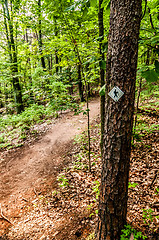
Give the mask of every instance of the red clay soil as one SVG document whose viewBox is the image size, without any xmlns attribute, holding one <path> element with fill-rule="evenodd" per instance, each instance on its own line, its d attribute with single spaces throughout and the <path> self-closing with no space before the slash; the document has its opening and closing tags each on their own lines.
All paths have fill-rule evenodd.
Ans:
<svg viewBox="0 0 159 240">
<path fill-rule="evenodd" d="M 17 222 L 25 214 L 26 214 L 29 208 L 29 203 L 43 191 L 49 191 L 50 188 L 56 187 L 56 177 L 59 173 L 69 162 L 63 156 L 68 154 L 71 148 L 73 139 L 76 135 L 82 132 L 87 126 L 87 116 L 82 113 L 75 115 L 71 112 L 63 114 L 60 118 L 58 118 L 48 131 L 37 140 L 30 145 L 26 145 L 18 149 L 15 149 L 7 153 L 4 152 L 0 153 L 0 204 L 0 239 L 54 239 L 45 237 L 45 234 L 34 238 L 32 237 L 24 236 L 21 238 L 17 235 L 8 237 L 8 230 L 12 227 L 12 223 Z M 90 109 L 90 116 L 91 122 L 99 113 L 99 100 L 92 100 L 89 107 Z M 77 228 L 76 221 L 72 221 L 72 229 Z M 71 220 L 79 218 L 72 213 Z M 63 235 L 60 239 L 67 239 L 67 237 Z M 66 225 L 71 224 L 70 221 L 65 222 Z M 27 224 L 27 218 L 23 223 Z M 36 223 L 34 229 L 36 232 Z M 3 218 L 5 215 L 6 219 Z M 27 208 L 25 207 L 27 203 Z M 74 235 L 78 235 L 78 233 Z"/>
<path fill-rule="evenodd" d="M 84 240 L 88 240 L 87 236 L 95 230 L 97 221 L 97 214 L 98 203 L 97 199 L 101 168 L 100 147 L 100 133 L 99 100 L 94 100 L 90 103 L 91 125 L 91 157 L 92 169 L 91 174 L 88 169 L 88 156 L 87 137 L 85 133 L 81 134 L 87 127 L 87 117 L 82 114 L 75 116 L 71 112 L 63 114 L 49 126 L 46 133 L 46 128 L 41 131 L 41 125 L 35 126 L 42 133 L 35 142 L 29 142 L 23 147 L 6 152 L 0 152 L 0 240 Z M 134 186 L 129 188 L 128 208 L 127 221 L 133 228 L 147 236 L 147 240 L 158 240 L 159 232 L 159 226 L 158 211 L 159 207 L 158 196 L 158 167 L 159 145 L 159 133 L 157 129 L 159 112 L 156 110 L 155 115 L 147 114 L 143 112 L 138 117 L 138 123 L 144 123 L 149 131 L 141 129 L 138 133 L 138 138 L 134 138 L 134 144 L 132 150 L 130 165 L 131 165 L 129 182 Z M 73 138 L 80 133 L 80 138 L 73 144 Z M 143 210 L 147 215 L 143 216 Z"/>
</svg>

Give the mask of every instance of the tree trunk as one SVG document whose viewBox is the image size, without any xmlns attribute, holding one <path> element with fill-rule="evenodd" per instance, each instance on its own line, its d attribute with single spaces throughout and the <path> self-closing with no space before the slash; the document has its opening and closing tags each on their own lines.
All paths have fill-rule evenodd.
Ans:
<svg viewBox="0 0 159 240">
<path fill-rule="evenodd" d="M 22 100 L 22 96 L 21 87 L 19 82 L 18 73 L 18 69 L 17 54 L 15 42 L 14 37 L 13 26 L 13 22 L 10 16 L 10 14 L 8 6 L 8 1 L 6 0 L 4 2 L 3 8 L 4 14 L 4 22 L 6 33 L 7 40 L 8 44 L 8 49 L 10 57 L 10 60 L 12 64 L 11 67 L 11 69 L 13 77 L 12 82 L 14 91 L 15 101 L 17 112 L 18 113 L 22 112 L 24 109 Z M 8 22 L 8 27 L 7 25 Z"/>
<path fill-rule="evenodd" d="M 81 72 L 81 64 L 79 63 L 77 67 L 78 67 L 78 85 L 79 91 L 80 101 L 83 102 L 84 102 L 83 89 L 82 77 Z"/>
<path fill-rule="evenodd" d="M 4 106 L 2 94 L 2 89 L 1 91 L 2 86 L 1 88 L 1 82 L 0 84 L 0 108 L 3 108 Z"/>
<path fill-rule="evenodd" d="M 57 75 L 59 72 L 59 65 L 58 67 L 59 61 L 58 52 L 59 51 L 55 50 L 55 57 L 56 71 Z"/>
<path fill-rule="evenodd" d="M 99 0 L 99 8 L 98 17 L 99 33 L 100 40 L 99 44 L 100 58 L 100 87 L 102 87 L 105 83 L 105 78 L 104 80 L 105 75 L 105 71 L 102 67 L 102 66 L 101 62 L 105 60 L 104 52 L 102 50 L 102 42 L 104 39 L 104 33 L 103 16 L 103 12 L 104 8 L 101 7 L 103 2 L 103 0 Z M 103 142 L 104 128 L 104 124 L 105 108 L 105 95 L 100 97 L 100 104 L 101 120 L 101 155 L 103 155 Z"/>
<path fill-rule="evenodd" d="M 141 91 L 142 83 L 142 78 L 140 78 L 139 83 L 138 91 L 136 103 L 136 109 L 134 119 L 133 133 L 133 137 L 132 142 L 134 145 L 134 139 L 136 130 L 137 120 L 137 115 L 139 108 L 139 103 Z"/>
<path fill-rule="evenodd" d="M 56 71 L 57 75 L 59 72 L 59 66 L 58 65 L 59 63 L 58 50 L 57 48 L 55 51 L 55 57 Z M 55 15 L 54 17 L 54 23 L 55 27 L 54 28 L 56 38 L 58 35 L 57 21 L 57 17 Z"/>
<path fill-rule="evenodd" d="M 73 93 L 73 82 L 71 74 L 71 68 L 72 67 L 68 66 L 68 70 L 69 82 L 70 87 L 69 88 L 69 94 L 72 95 Z M 67 58 L 67 60 L 68 60 L 68 59 Z"/>
<path fill-rule="evenodd" d="M 142 0 L 111 0 L 110 27 L 107 58 L 106 85 L 105 123 L 104 130 L 104 149 L 102 161 L 101 188 L 100 195 L 98 227 L 97 228 L 97 240 L 119 240 L 120 238 L 121 231 L 126 223 L 128 188 L 129 169 L 130 161 L 131 143 L 133 120 L 136 76 L 138 49 L 138 41 L 140 24 L 142 11 L 141 6 Z M 108 94 L 114 86 L 118 86 L 124 93 L 123 97 L 118 101 L 116 102 L 108 96 Z"/>
<path fill-rule="evenodd" d="M 43 52 L 42 47 L 43 47 L 42 38 L 42 34 L 41 25 L 42 27 L 41 20 L 42 15 L 41 12 L 41 0 L 38 0 L 38 4 L 39 16 L 39 36 L 38 36 L 39 50 L 40 54 L 41 58 L 40 56 L 41 60 L 41 64 L 44 70 L 46 68 L 45 64 L 45 60 L 43 56 Z"/>
</svg>

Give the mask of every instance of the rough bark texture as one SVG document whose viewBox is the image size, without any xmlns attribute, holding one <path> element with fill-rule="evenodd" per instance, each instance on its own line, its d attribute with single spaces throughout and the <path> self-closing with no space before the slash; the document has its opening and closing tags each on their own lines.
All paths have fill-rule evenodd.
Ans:
<svg viewBox="0 0 159 240">
<path fill-rule="evenodd" d="M 99 216 L 97 231 L 97 240 L 119 240 L 120 238 L 121 231 L 126 223 L 128 188 L 129 166 L 130 161 L 131 141 L 133 121 L 136 75 L 138 48 L 138 42 L 140 23 L 142 10 L 141 7 L 141 0 L 112 0 L 111 3 L 110 24 L 110 28 L 107 59 L 106 83 L 106 101 L 105 110 L 106 114 L 105 119 L 104 144 L 104 151 L 102 161 L 101 189 L 100 193 Z M 116 102 L 107 95 L 114 86 L 118 86 L 124 93 L 123 97 L 117 102 Z"/>
</svg>

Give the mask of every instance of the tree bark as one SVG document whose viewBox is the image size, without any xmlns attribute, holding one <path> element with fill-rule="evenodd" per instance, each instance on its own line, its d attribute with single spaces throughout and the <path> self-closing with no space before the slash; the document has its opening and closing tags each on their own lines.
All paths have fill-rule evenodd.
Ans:
<svg viewBox="0 0 159 240">
<path fill-rule="evenodd" d="M 98 217 L 97 238 L 99 240 L 120 240 L 121 231 L 126 223 L 128 188 L 129 169 L 130 161 L 131 143 L 133 120 L 136 76 L 138 49 L 138 41 L 140 24 L 142 12 L 141 4 L 142 0 L 111 0 L 110 23 L 110 27 L 107 58 L 106 83 L 105 125 L 104 128 L 104 149 L 102 161 L 101 187 L 100 194 L 99 213 Z M 114 86 L 118 86 L 124 93 L 123 97 L 117 102 L 110 98 L 108 94 Z"/>
<path fill-rule="evenodd" d="M 77 68 L 78 66 L 78 85 L 79 91 L 80 101 L 83 102 L 84 102 L 83 87 L 82 78 L 81 67 L 81 63 L 78 63 Z"/>
<path fill-rule="evenodd" d="M 2 87 L 0 82 L 0 108 L 3 108 L 4 106 L 2 94 L 2 90 L 1 89 Z"/>
<path fill-rule="evenodd" d="M 14 91 L 15 101 L 17 112 L 18 113 L 22 112 L 24 109 L 23 103 L 22 100 L 22 94 L 21 87 L 19 81 L 18 72 L 18 68 L 17 55 L 16 46 L 14 38 L 14 35 L 13 22 L 11 18 L 8 6 L 8 1 L 6 0 L 3 3 L 4 18 L 4 22 L 6 33 L 7 40 L 8 44 L 8 49 L 10 57 L 10 60 L 12 64 L 11 66 L 12 76 L 13 74 L 12 81 Z"/>
<path fill-rule="evenodd" d="M 38 4 L 39 16 L 39 31 L 38 35 L 40 36 L 38 36 L 39 50 L 40 54 L 41 58 L 40 56 L 41 60 L 41 64 L 44 70 L 46 68 L 45 61 L 43 54 L 43 49 L 42 51 L 43 45 L 42 38 L 42 34 L 41 25 L 42 27 L 41 18 L 42 14 L 41 13 L 41 0 L 38 0 Z"/>
<path fill-rule="evenodd" d="M 55 52 L 55 57 L 56 71 L 57 75 L 59 72 L 59 65 L 58 67 L 59 62 L 58 49 L 56 49 Z M 57 17 L 55 15 L 54 17 L 54 23 L 55 27 L 54 28 L 56 38 L 58 35 L 57 21 Z"/>
</svg>

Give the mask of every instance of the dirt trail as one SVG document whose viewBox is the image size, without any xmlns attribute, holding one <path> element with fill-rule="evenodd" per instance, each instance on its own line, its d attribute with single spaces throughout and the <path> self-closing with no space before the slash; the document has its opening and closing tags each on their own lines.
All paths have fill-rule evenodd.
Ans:
<svg viewBox="0 0 159 240">
<path fill-rule="evenodd" d="M 23 192 L 32 187 L 41 181 L 45 178 L 51 175 L 52 177 L 55 176 L 64 165 L 62 156 L 68 152 L 70 144 L 75 135 L 80 133 L 86 128 L 87 124 L 87 116 L 82 114 L 76 116 L 71 113 L 67 113 L 62 115 L 64 116 L 58 119 L 55 124 L 52 125 L 51 129 L 36 142 L 35 142 L 30 146 L 26 146 L 10 154 L 0 162 L 0 202 L 4 202 L 8 198 L 14 196 Z M 99 113 L 99 100 L 93 100 L 90 104 L 90 120 L 92 121 Z"/>
</svg>

